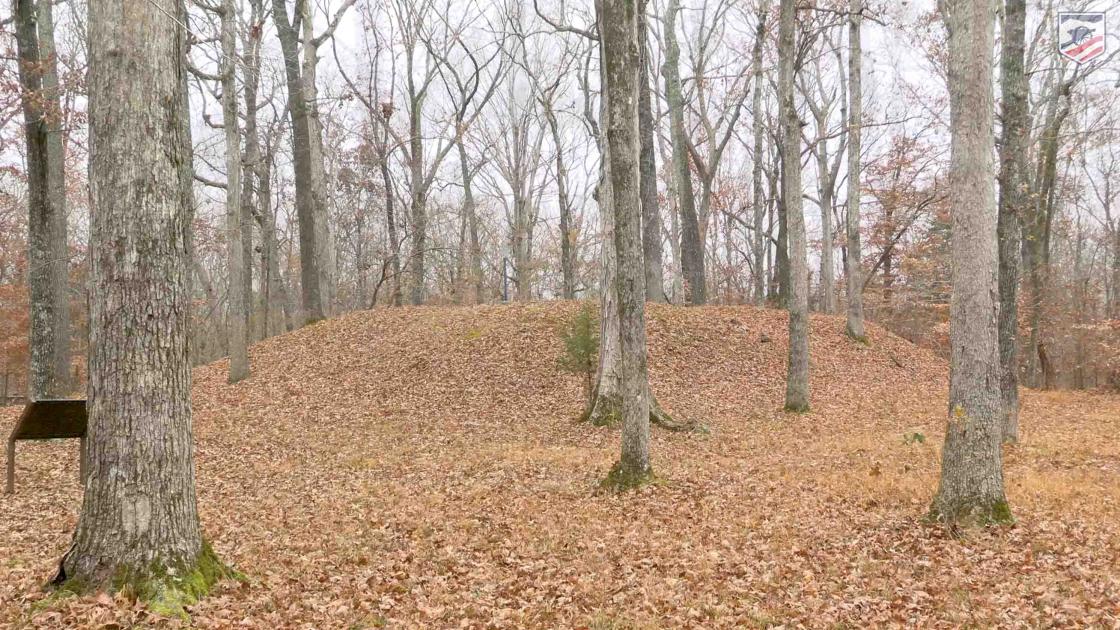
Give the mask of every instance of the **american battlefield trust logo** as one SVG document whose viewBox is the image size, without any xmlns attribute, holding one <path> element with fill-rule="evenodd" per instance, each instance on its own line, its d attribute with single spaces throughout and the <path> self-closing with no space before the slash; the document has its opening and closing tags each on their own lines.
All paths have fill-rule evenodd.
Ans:
<svg viewBox="0 0 1120 630">
<path fill-rule="evenodd" d="M 1058 31 L 1057 36 L 1058 50 L 1061 55 L 1079 64 L 1086 63 L 1106 54 L 1106 27 L 1105 14 L 1101 12 L 1059 12 L 1057 21 Z"/>
</svg>

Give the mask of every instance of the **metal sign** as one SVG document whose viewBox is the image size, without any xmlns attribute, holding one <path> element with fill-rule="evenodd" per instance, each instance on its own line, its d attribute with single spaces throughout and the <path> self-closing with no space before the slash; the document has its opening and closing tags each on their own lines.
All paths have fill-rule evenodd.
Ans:
<svg viewBox="0 0 1120 630">
<path fill-rule="evenodd" d="M 1079 64 L 1087 63 L 1104 55 L 1106 51 L 1106 21 L 1104 12 L 1059 12 L 1057 19 L 1057 36 L 1058 52 L 1063 56 Z"/>
</svg>

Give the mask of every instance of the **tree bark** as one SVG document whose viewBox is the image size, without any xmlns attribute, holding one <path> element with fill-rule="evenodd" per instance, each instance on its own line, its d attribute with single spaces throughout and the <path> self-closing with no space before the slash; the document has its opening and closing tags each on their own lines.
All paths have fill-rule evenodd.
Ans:
<svg viewBox="0 0 1120 630">
<path fill-rule="evenodd" d="M 645 321 L 645 280 L 643 270 L 639 192 L 640 182 L 639 163 L 640 145 L 638 124 L 639 76 L 641 57 L 638 48 L 638 15 L 636 5 L 632 0 L 602 0 L 600 25 L 607 118 L 606 125 L 611 203 L 614 220 L 613 238 L 618 262 L 616 285 L 621 357 L 620 385 L 622 401 L 622 449 L 616 471 L 623 480 L 642 480 L 650 474 L 649 449 L 649 408 Z"/>
<path fill-rule="evenodd" d="M 983 525 L 1009 521 L 1011 516 L 1004 492 L 1001 446 L 1001 405 L 998 330 L 998 276 L 997 211 L 993 183 L 996 174 L 992 156 L 994 99 L 992 83 L 995 4 L 965 0 L 942 0 L 941 5 L 949 34 L 949 83 L 952 139 L 949 184 L 951 223 L 952 296 L 950 310 L 950 343 L 951 347 L 948 427 L 942 454 L 940 486 L 932 504 L 931 516 L 955 526 Z"/>
<path fill-rule="evenodd" d="M 410 53 L 407 79 L 409 87 L 408 91 L 410 100 L 409 119 L 410 130 L 409 139 L 409 151 L 411 218 L 412 239 L 410 300 L 413 305 L 422 305 L 425 298 L 425 257 L 427 245 L 427 214 L 426 210 L 427 190 L 424 180 L 423 103 L 425 94 L 416 90 L 412 73 Z"/>
<path fill-rule="evenodd" d="M 243 243 L 243 218 L 241 204 L 241 157 L 236 70 L 237 50 L 236 41 L 237 19 L 237 7 L 234 0 L 223 0 L 221 7 L 221 38 L 222 57 L 221 72 L 223 120 L 226 156 L 226 219 L 229 273 L 228 278 L 228 329 L 229 356 L 228 383 L 237 383 L 249 376 L 249 364 L 247 352 L 247 329 L 248 304 L 245 293 L 245 273 Z"/>
<path fill-rule="evenodd" d="M 785 409 L 803 413 L 809 409 L 808 278 L 807 250 L 803 212 L 800 157 L 801 127 L 794 102 L 795 46 L 796 17 L 794 0 L 782 0 L 779 28 L 779 94 L 782 116 L 782 137 L 783 199 L 789 244 L 789 349 Z"/>
<path fill-rule="evenodd" d="M 29 398 L 33 400 L 62 397 L 69 393 L 70 383 L 69 281 L 63 146 L 60 97 L 54 41 L 52 3 L 48 0 L 16 0 L 14 13 L 27 153 L 29 250 L 28 281 L 30 297 L 30 333 Z"/>
<path fill-rule="evenodd" d="M 103 0 L 89 5 L 89 109 L 90 113 L 91 255 L 88 471 L 76 535 L 57 578 L 84 590 L 129 588 L 142 597 L 176 602 L 168 593 L 184 588 L 166 575 L 212 581 L 216 576 L 203 568 L 216 562 L 202 540 L 196 504 L 190 398 L 191 374 L 188 347 L 191 260 L 192 172 L 185 60 L 185 8 L 181 0 L 123 1 Z"/>
<path fill-rule="evenodd" d="M 289 21 L 285 0 L 273 0 L 273 18 L 281 45 L 288 91 L 288 109 L 292 130 L 292 142 L 300 248 L 301 291 L 304 323 L 311 323 L 325 318 L 329 310 L 328 280 L 326 265 L 321 256 L 327 236 L 320 228 L 325 219 L 325 209 L 319 205 L 315 190 L 315 181 L 312 170 L 312 126 L 305 96 L 304 79 L 300 65 L 298 28 Z M 305 0 L 297 0 L 296 21 L 303 18 L 298 5 Z"/>
<path fill-rule="evenodd" d="M 551 101 L 546 99 L 542 103 L 545 115 L 556 151 L 555 162 L 559 211 L 559 224 L 561 243 L 562 298 L 567 299 L 574 299 L 575 295 L 575 253 L 571 201 L 568 189 L 568 172 L 565 162 L 559 125 Z"/>
<path fill-rule="evenodd" d="M 648 46 L 648 27 L 646 23 L 646 8 L 649 0 L 641 0 L 638 11 L 639 27 L 638 43 L 641 60 L 639 83 L 639 98 L 640 166 L 641 180 L 640 187 L 643 253 L 646 287 L 646 300 L 656 302 L 665 302 L 662 239 L 661 234 L 662 228 L 658 200 L 654 129 L 655 125 L 652 111 L 650 77 L 651 64 Z"/>
<path fill-rule="evenodd" d="M 695 197 L 684 125 L 684 106 L 679 67 L 680 50 L 678 46 L 675 23 L 680 10 L 680 0 L 669 0 L 665 18 L 665 35 L 666 53 L 662 71 L 666 84 L 666 98 L 669 110 L 673 161 L 673 178 L 678 197 L 678 208 L 681 226 L 681 260 L 686 303 L 697 305 L 706 303 L 706 285 L 704 265 L 704 249 L 695 204 Z"/>
<path fill-rule="evenodd" d="M 834 188 L 834 181 L 832 181 L 827 142 L 827 121 L 821 121 L 825 123 L 819 128 L 822 137 L 817 154 L 818 186 L 819 193 L 822 234 L 820 272 L 820 302 L 819 307 L 822 312 L 830 314 L 835 311 L 834 245 L 833 240 L 832 211 Z"/>
<path fill-rule="evenodd" d="M 999 279 L 1000 312 L 999 317 L 999 341 L 1003 421 L 1002 426 L 1003 442 L 1018 442 L 1018 311 L 1017 307 L 1021 248 L 1021 216 L 1029 195 L 1026 171 L 1030 140 L 1028 88 L 1024 65 L 1026 0 L 1006 0 L 1001 50 L 1002 124 L 1000 150 L 998 229 Z"/>
<path fill-rule="evenodd" d="M 314 217 L 316 238 L 314 255 L 320 272 L 319 278 L 324 296 L 324 316 L 331 315 L 336 294 L 335 279 L 337 275 L 335 249 L 328 216 L 329 197 L 324 164 L 324 155 L 322 135 L 322 125 L 319 119 L 317 77 L 318 49 L 320 42 L 314 33 L 315 20 L 309 0 L 297 0 L 296 9 L 302 12 L 302 83 L 309 135 L 309 161 L 311 190 L 317 212 Z"/>
<path fill-rule="evenodd" d="M 479 304 L 484 301 L 483 280 L 481 264 L 481 251 L 479 241 L 477 211 L 473 191 L 473 174 L 469 164 L 465 145 L 462 136 L 457 139 L 461 176 L 463 181 L 464 197 L 463 207 L 465 215 L 468 241 L 468 270 L 469 280 L 475 303 Z M 563 207 L 561 211 L 563 224 Z"/>
<path fill-rule="evenodd" d="M 861 35 L 863 0 L 850 0 L 849 33 L 849 60 L 848 71 L 849 77 L 848 160 L 848 209 L 846 223 L 846 269 L 848 301 L 846 331 L 851 338 L 861 341 L 866 341 L 863 310 L 862 248 L 861 243 L 861 186 L 862 170 L 861 161 L 862 139 L 862 58 Z"/>
<path fill-rule="evenodd" d="M 753 75 L 752 118 L 753 145 L 752 176 L 753 239 L 752 244 L 754 280 L 753 296 L 755 305 L 761 305 L 765 302 L 766 284 L 764 269 L 765 256 L 767 244 L 763 230 L 765 210 L 762 176 L 763 169 L 764 113 L 762 104 L 763 52 L 767 29 L 766 23 L 770 7 L 770 0 L 762 0 L 758 9 L 755 41 L 752 48 L 752 71 Z"/>
</svg>

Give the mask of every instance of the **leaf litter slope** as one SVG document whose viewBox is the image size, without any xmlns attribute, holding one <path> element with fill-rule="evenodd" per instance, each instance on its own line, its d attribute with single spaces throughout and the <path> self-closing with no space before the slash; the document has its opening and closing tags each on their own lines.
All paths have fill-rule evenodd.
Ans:
<svg viewBox="0 0 1120 630">
<path fill-rule="evenodd" d="M 194 627 L 305 628 L 639 628 L 869 625 L 1116 626 L 1120 610 L 1120 452 L 1116 439 L 1120 397 L 1095 394 L 1026 393 L 1023 412 L 1024 444 L 1008 451 L 1007 480 L 1018 526 L 955 538 L 920 521 L 936 485 L 948 370 L 939 358 L 872 325 L 870 347 L 846 339 L 841 318 L 812 318 L 813 410 L 804 416 L 782 413 L 786 348 L 785 313 L 748 307 L 649 308 L 652 385 L 657 397 L 673 414 L 707 424 L 709 435 L 653 432 L 653 463 L 663 482 L 623 496 L 596 493 L 595 486 L 617 456 L 618 433 L 574 422 L 583 399 L 579 379 L 556 369 L 562 345 L 556 333 L 579 307 L 574 302 L 464 308 L 409 308 L 349 314 L 253 346 L 253 378 L 230 387 L 224 361 L 195 370 L 194 401 L 198 482 L 204 530 L 220 554 L 250 577 L 247 585 L 229 583 L 191 610 Z M 180 622 L 157 619 L 122 597 L 69 598 L 42 603 L 41 585 L 68 544 L 79 504 L 75 443 L 20 444 L 18 493 L 0 498 L 0 625 L 91 628 Z M 0 426 L 6 435 L 17 412 L 7 409 Z"/>
</svg>

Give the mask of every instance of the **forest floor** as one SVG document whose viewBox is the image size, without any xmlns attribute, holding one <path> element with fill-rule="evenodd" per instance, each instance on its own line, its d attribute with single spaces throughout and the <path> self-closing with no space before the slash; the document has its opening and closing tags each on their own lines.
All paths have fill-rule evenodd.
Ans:
<svg viewBox="0 0 1120 630">
<path fill-rule="evenodd" d="M 558 370 L 559 327 L 577 311 L 574 302 L 466 308 L 410 308 L 349 314 L 253 346 L 253 377 L 227 386 L 224 361 L 195 370 L 194 397 L 197 480 L 203 530 L 219 554 L 247 576 L 247 583 L 227 582 L 190 611 L 195 628 L 587 628 L 591 629 L 893 626 L 1120 627 L 1120 395 L 1024 392 L 1021 444 L 1005 450 L 1008 495 L 1018 524 L 956 536 L 922 521 L 936 487 L 946 405 L 947 367 L 940 358 L 872 325 L 868 347 L 845 338 L 841 318 L 812 317 L 812 412 L 800 416 L 782 412 L 786 350 L 785 313 L 748 307 L 650 308 L 652 389 L 668 411 L 709 426 L 709 434 L 653 432 L 652 459 L 661 482 L 621 496 L 596 490 L 620 450 L 618 431 L 575 423 L 584 401 L 579 379 Z M 0 626 L 114 628 L 182 625 L 157 618 L 119 596 L 44 600 L 43 585 L 68 545 L 80 505 L 76 441 L 20 444 L 17 494 L 0 496 Z M 0 434 L 7 435 L 18 411 L 0 409 Z"/>
</svg>

